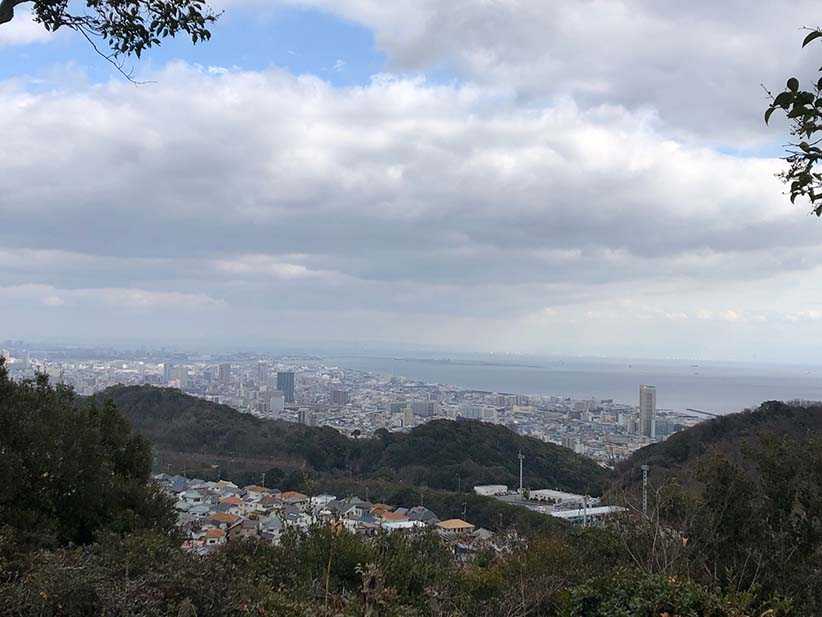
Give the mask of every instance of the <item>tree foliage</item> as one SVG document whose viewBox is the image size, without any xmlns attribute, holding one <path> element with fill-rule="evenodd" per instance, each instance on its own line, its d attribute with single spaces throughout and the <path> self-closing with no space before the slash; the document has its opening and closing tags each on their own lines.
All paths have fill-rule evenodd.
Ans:
<svg viewBox="0 0 822 617">
<path fill-rule="evenodd" d="M 146 49 L 159 45 L 164 38 L 183 34 L 189 37 L 194 44 L 210 39 L 211 33 L 209 29 L 217 17 L 209 8 L 204 0 L 84 0 L 80 3 L 67 0 L 0 0 L 0 24 L 10 22 L 14 17 L 14 8 L 18 5 L 31 2 L 34 19 L 47 30 L 53 32 L 63 28 L 69 28 L 82 34 L 95 46 L 95 39 L 104 42 L 111 51 L 109 58 L 134 55 L 139 58 Z"/>
<path fill-rule="evenodd" d="M 0 524 L 24 542 L 43 546 L 90 543 L 103 532 L 124 533 L 138 529 L 154 529 L 167 533 L 173 528 L 174 516 L 166 500 L 158 490 L 148 484 L 151 462 L 150 446 L 145 439 L 132 433 L 128 422 L 111 404 L 99 405 L 92 403 L 79 406 L 71 389 L 63 386 L 51 386 L 43 374 L 33 381 L 13 382 L 0 359 Z"/>
<path fill-rule="evenodd" d="M 33 616 L 131 615 L 138 616 L 196 615 L 200 617 L 222 617 L 246 615 L 281 617 L 500 617 L 538 615 L 548 617 L 586 617 L 702 615 L 708 617 L 758 617 L 763 612 L 746 598 L 723 593 L 685 577 L 680 579 L 643 573 L 608 553 L 600 554 L 602 533 L 595 530 L 563 536 L 546 536 L 492 559 L 465 565 L 455 560 L 447 544 L 433 534 L 390 534 L 368 539 L 327 528 L 315 528 L 305 532 L 289 531 L 278 546 L 247 540 L 233 542 L 205 558 L 186 554 L 162 536 L 144 532 L 96 544 L 87 550 L 63 549 L 33 553 L 0 571 L 0 615 Z M 768 617 L 781 617 L 788 612 L 770 612 Z"/>
<path fill-rule="evenodd" d="M 822 614 L 822 530 L 822 406 L 770 402 L 755 411 L 716 419 L 682 432 L 663 443 L 639 451 L 621 469 L 617 486 L 625 490 L 628 504 L 639 501 L 636 469 L 642 464 L 652 465 L 648 516 L 626 520 L 620 532 L 625 550 L 639 568 L 651 574 L 690 576 L 702 584 L 717 587 L 728 593 L 745 595 L 762 604 L 784 598 L 805 614 Z"/>
<path fill-rule="evenodd" d="M 787 80 L 785 89 L 774 96 L 770 92 L 771 102 L 765 112 L 765 122 L 768 123 L 773 113 L 778 109 L 784 112 L 791 123 L 790 133 L 793 139 L 787 146 L 787 169 L 779 175 L 789 187 L 790 199 L 793 204 L 798 197 L 808 198 L 814 215 L 822 216 L 822 175 L 816 166 L 822 157 L 820 130 L 822 132 L 822 77 L 803 88 L 803 85 L 797 77 L 791 77 Z M 802 46 L 804 47 L 822 37 L 822 30 L 814 29 L 805 37 Z"/>
</svg>

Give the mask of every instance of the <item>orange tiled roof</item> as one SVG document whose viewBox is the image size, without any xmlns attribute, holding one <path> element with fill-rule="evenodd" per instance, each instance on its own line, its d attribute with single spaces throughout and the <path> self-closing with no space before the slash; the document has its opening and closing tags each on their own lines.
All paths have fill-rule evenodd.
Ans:
<svg viewBox="0 0 822 617">
<path fill-rule="evenodd" d="M 464 530 L 469 529 L 473 529 L 475 526 L 461 519 L 449 519 L 436 524 L 439 528 L 452 531 Z"/>
<path fill-rule="evenodd" d="M 241 518 L 236 515 L 228 513 L 219 512 L 213 514 L 209 517 L 211 521 L 222 522 L 230 524 L 235 522 Z"/>
<path fill-rule="evenodd" d="M 299 492 L 293 491 L 286 491 L 279 494 L 278 498 L 283 501 L 294 501 L 307 500 L 308 496 Z"/>
<path fill-rule="evenodd" d="M 407 516 L 403 514 L 392 512 L 384 512 L 380 517 L 385 521 L 404 521 L 409 520 Z"/>
</svg>

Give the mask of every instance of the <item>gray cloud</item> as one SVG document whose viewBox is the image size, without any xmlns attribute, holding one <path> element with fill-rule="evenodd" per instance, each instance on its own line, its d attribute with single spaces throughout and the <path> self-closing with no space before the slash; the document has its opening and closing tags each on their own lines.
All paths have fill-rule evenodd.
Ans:
<svg viewBox="0 0 822 617">
<path fill-rule="evenodd" d="M 808 304 L 822 299 L 803 279 L 819 272 L 816 230 L 799 209 L 788 206 L 773 175 L 780 162 L 767 159 L 739 159 L 666 135 L 648 113 L 615 106 L 581 107 L 568 100 L 546 106 L 524 104 L 516 95 L 479 85 L 439 85 L 382 75 L 366 87 L 336 89 L 317 79 L 280 72 L 213 72 L 176 64 L 155 75 L 158 84 L 139 88 L 120 83 L 34 93 L 14 84 L 0 85 L 0 167 L 5 177 L 0 206 L 0 299 L 12 320 L 31 331 L 42 323 L 73 324 L 75 330 L 206 336 L 307 329 L 314 337 L 367 336 L 395 340 L 538 349 L 582 319 L 591 332 L 611 328 L 617 315 L 648 337 L 673 322 L 689 326 L 701 316 L 742 315 L 739 325 L 760 317 L 813 329 L 820 327 Z M 776 292 L 785 300 L 765 310 Z"/>
<path fill-rule="evenodd" d="M 378 46 L 386 52 L 395 69 L 423 71 L 441 66 L 479 84 L 510 88 L 525 101 L 545 101 L 569 95 L 584 107 L 606 103 L 656 111 L 661 127 L 681 137 L 694 137 L 711 143 L 744 148 L 764 144 L 774 137 L 763 131 L 762 119 L 765 97 L 760 83 L 778 90 L 791 72 L 805 72 L 812 78 L 819 62 L 813 51 L 801 52 L 802 26 L 815 26 L 819 18 L 819 4 L 808 0 L 791 3 L 698 0 L 690 2 L 650 0 L 500 0 L 488 1 L 466 0 L 411 0 L 387 4 L 368 0 L 284 0 L 285 4 L 323 8 L 373 28 Z"/>
</svg>

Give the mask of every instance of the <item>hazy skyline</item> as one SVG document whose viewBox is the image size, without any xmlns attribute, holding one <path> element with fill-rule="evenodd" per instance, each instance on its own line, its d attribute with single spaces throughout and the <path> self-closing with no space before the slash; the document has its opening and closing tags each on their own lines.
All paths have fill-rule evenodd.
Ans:
<svg viewBox="0 0 822 617">
<path fill-rule="evenodd" d="M 777 178 L 785 127 L 780 119 L 765 128 L 762 117 L 767 101 L 760 84 L 779 90 L 787 74 L 813 75 L 821 63 L 815 48 L 801 50 L 802 26 L 817 25 L 818 3 L 792 2 L 788 12 L 770 3 L 576 2 L 399 2 L 390 6 L 367 0 L 265 2 L 230 0 L 209 44 L 192 47 L 182 40 L 154 52 L 135 68 L 148 85 L 129 85 L 72 33 L 50 35 L 19 18 L 0 29 L 0 174 L 0 337 L 111 340 L 353 342 L 404 344 L 483 351 L 814 362 L 822 330 L 821 223 L 802 206 L 791 207 Z"/>
</svg>

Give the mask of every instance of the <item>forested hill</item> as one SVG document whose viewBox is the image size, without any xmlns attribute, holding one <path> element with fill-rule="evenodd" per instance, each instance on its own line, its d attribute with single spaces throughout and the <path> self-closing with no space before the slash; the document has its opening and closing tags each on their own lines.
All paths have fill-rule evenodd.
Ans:
<svg viewBox="0 0 822 617">
<path fill-rule="evenodd" d="M 755 410 L 732 414 L 709 420 L 675 434 L 665 441 L 647 446 L 633 453 L 631 457 L 616 467 L 616 485 L 624 489 L 637 485 L 641 477 L 641 466 L 648 463 L 652 477 L 660 480 L 666 476 L 676 475 L 681 479 L 692 477 L 699 464 L 706 456 L 718 454 L 737 460 L 745 449 L 756 448 L 763 438 L 788 438 L 798 444 L 809 438 L 822 438 L 822 403 L 805 404 L 768 401 Z"/>
<path fill-rule="evenodd" d="M 317 474 L 399 481 L 436 488 L 454 490 L 484 483 L 518 484 L 518 450 L 525 456 L 525 484 L 532 488 L 554 488 L 599 494 L 608 473 L 593 461 L 562 447 L 518 435 L 505 427 L 473 421 L 439 420 L 427 423 L 406 434 L 381 431 L 372 439 L 350 439 L 331 428 L 309 427 L 281 421 L 259 419 L 231 408 L 186 395 L 177 390 L 144 386 L 118 386 L 96 394 L 99 400 L 111 399 L 130 420 L 135 430 L 151 440 L 165 470 L 182 471 L 181 465 L 203 466 L 210 461 L 233 465 L 246 471 L 285 471 L 303 469 Z"/>
</svg>

